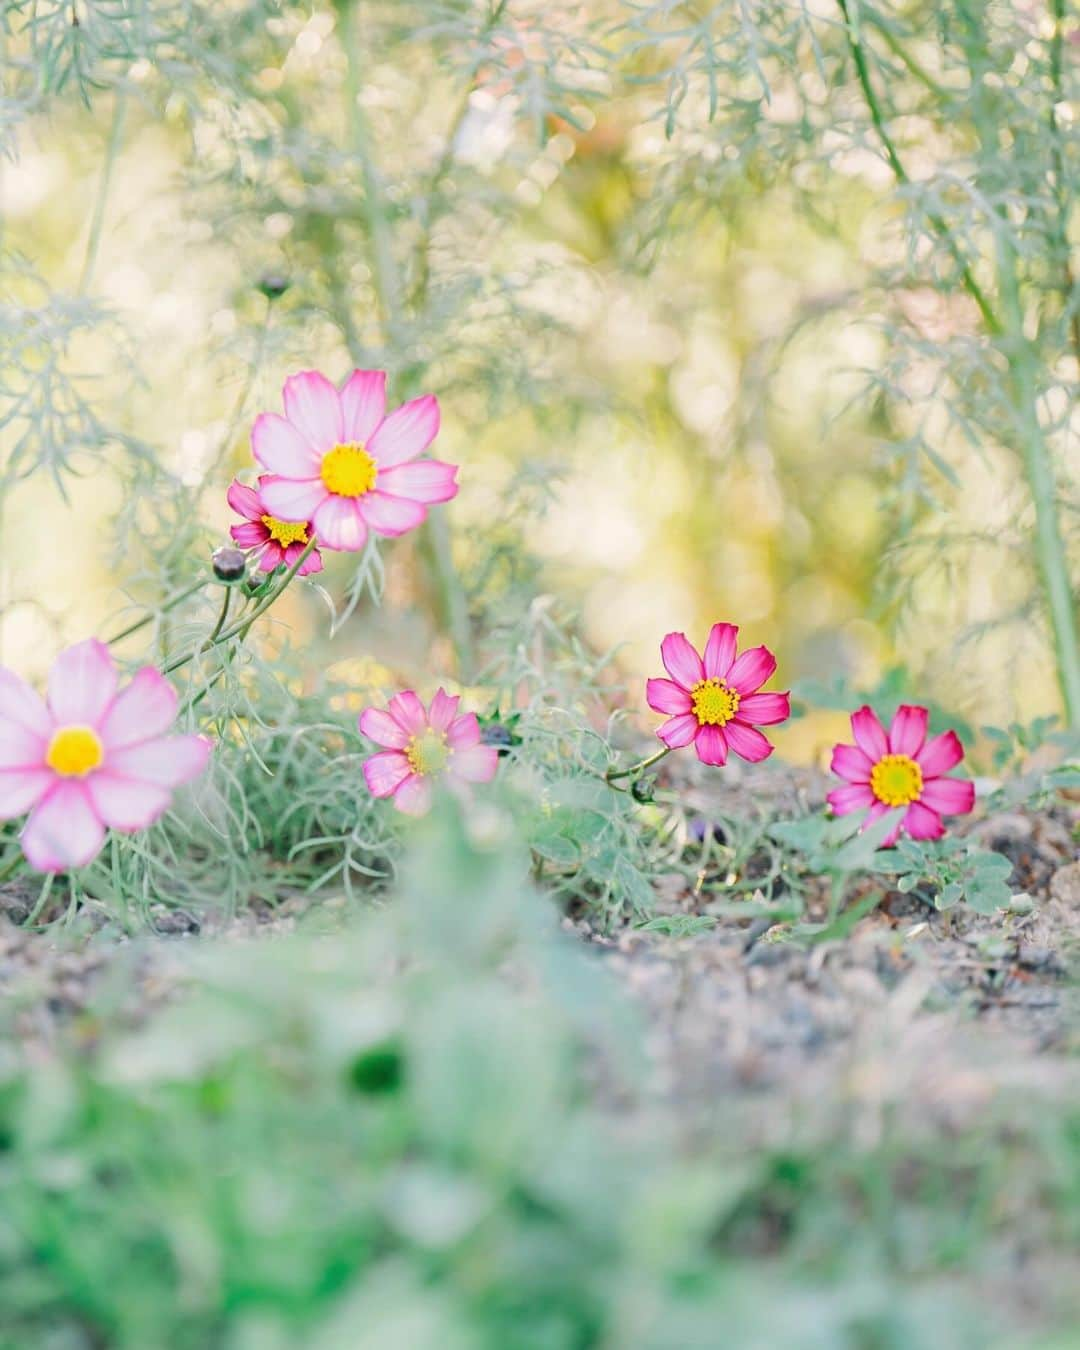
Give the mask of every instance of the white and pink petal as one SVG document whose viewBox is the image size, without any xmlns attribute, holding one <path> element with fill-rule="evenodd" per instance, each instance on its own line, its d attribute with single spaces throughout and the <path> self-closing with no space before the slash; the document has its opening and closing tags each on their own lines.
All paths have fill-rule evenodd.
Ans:
<svg viewBox="0 0 1080 1350">
<path fill-rule="evenodd" d="M 277 476 L 270 476 L 265 481 L 262 492 L 266 513 L 280 520 L 296 523 L 307 523 L 313 521 L 319 507 L 329 500 L 352 500 L 348 499 L 332 499 L 321 477 L 294 478 Z"/>
<path fill-rule="evenodd" d="M 327 495 L 311 516 L 311 522 L 321 545 L 332 550 L 353 552 L 360 551 L 367 541 L 368 529 L 362 517 L 358 499 L 332 495 Z"/>
<path fill-rule="evenodd" d="M 115 698 L 100 726 L 101 738 L 107 752 L 162 736 L 172 725 L 176 716 L 178 701 L 176 691 L 168 680 L 154 667 L 146 666 L 137 671 L 130 682 Z"/>
<path fill-rule="evenodd" d="M 343 413 L 340 395 L 332 383 L 318 371 L 304 371 L 288 378 L 284 384 L 283 397 L 286 417 L 314 450 L 324 453 L 343 440 Z"/>
<path fill-rule="evenodd" d="M 392 795 L 413 772 L 408 758 L 400 750 L 390 749 L 379 753 L 365 760 L 362 770 L 369 791 L 377 798 L 384 798 Z"/>
<path fill-rule="evenodd" d="M 422 459 L 381 470 L 378 477 L 379 488 L 390 494 L 429 505 L 449 501 L 457 495 L 458 487 L 456 480 L 458 466 L 433 459 Z"/>
<path fill-rule="evenodd" d="M 367 443 L 366 448 L 383 470 L 414 459 L 425 451 L 438 434 L 440 423 L 439 405 L 434 395 L 426 395 L 401 406 L 388 415 L 379 425 Z"/>
<path fill-rule="evenodd" d="M 257 462 L 272 474 L 297 479 L 310 478 L 319 472 L 322 455 L 290 421 L 276 414 L 264 413 L 258 416 L 253 424 L 251 436 L 252 453 Z"/>
<path fill-rule="evenodd" d="M 104 841 L 105 826 L 93 808 L 81 779 L 57 780 L 33 810 L 20 836 L 23 851 L 31 865 L 39 871 L 53 873 L 87 865 L 98 854 Z"/>
<path fill-rule="evenodd" d="M 343 433 L 345 441 L 363 446 L 367 443 L 385 416 L 386 394 L 386 371 L 354 370 L 341 389 L 340 396 L 343 418 Z"/>
<path fill-rule="evenodd" d="M 426 507 L 420 502 L 394 496 L 380 490 L 373 490 L 357 499 L 361 516 L 368 527 L 387 537 L 399 537 L 423 523 L 427 514 Z"/>
<path fill-rule="evenodd" d="M 57 657 L 50 671 L 48 683 L 48 706 L 57 724 L 81 724 L 97 727 L 107 712 L 115 695 L 117 684 L 116 668 L 107 646 L 96 639 L 87 639 L 68 648 Z"/>
</svg>

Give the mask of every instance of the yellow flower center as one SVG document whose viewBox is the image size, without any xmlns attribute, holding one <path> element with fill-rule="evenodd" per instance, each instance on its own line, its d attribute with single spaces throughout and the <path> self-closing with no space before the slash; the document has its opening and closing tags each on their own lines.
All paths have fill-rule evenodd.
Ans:
<svg viewBox="0 0 1080 1350">
<path fill-rule="evenodd" d="M 905 806 L 918 800 L 923 788 L 923 777 L 921 768 L 915 760 L 904 754 L 887 754 L 874 764 L 871 772 L 870 785 L 876 799 L 890 807 Z"/>
<path fill-rule="evenodd" d="M 740 702 L 740 695 L 723 682 L 715 678 L 708 678 L 695 685 L 691 691 L 693 713 L 700 724 L 722 726 L 731 720 L 737 713 Z"/>
<path fill-rule="evenodd" d="M 320 471 L 322 480 L 329 491 L 337 495 L 354 498 L 362 496 L 374 488 L 378 471 L 377 461 L 360 445 L 349 443 L 335 445 L 323 458 Z"/>
<path fill-rule="evenodd" d="M 421 737 L 413 736 L 405 749 L 405 753 L 413 772 L 423 775 L 433 775 L 443 771 L 452 753 L 447 744 L 447 734 L 428 730 Z"/>
<path fill-rule="evenodd" d="M 262 515 L 261 520 L 269 532 L 272 539 L 285 548 L 295 542 L 305 544 L 309 543 L 306 523 L 288 522 L 269 515 Z"/>
<path fill-rule="evenodd" d="M 101 765 L 104 758 L 104 749 L 100 738 L 91 727 L 83 725 L 70 725 L 56 730 L 51 738 L 46 755 L 46 764 L 58 774 L 65 777 L 83 777 Z"/>
</svg>

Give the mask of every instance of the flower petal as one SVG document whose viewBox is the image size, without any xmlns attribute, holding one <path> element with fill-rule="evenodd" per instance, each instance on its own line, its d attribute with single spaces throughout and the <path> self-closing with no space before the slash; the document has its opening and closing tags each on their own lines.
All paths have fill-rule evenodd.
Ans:
<svg viewBox="0 0 1080 1350">
<path fill-rule="evenodd" d="M 450 696 L 440 686 L 432 700 L 428 716 L 428 721 L 431 728 L 438 732 L 443 732 L 447 731 L 451 723 L 457 716 L 457 711 L 461 696 Z"/>
<path fill-rule="evenodd" d="M 48 684 L 48 700 L 49 708 L 56 722 L 62 724 L 76 723 L 97 726 L 107 711 L 116 692 L 117 674 L 114 662 L 105 644 L 95 639 L 89 639 L 72 646 L 59 655 L 51 668 Z"/>
<path fill-rule="evenodd" d="M 975 786 L 971 780 L 940 777 L 925 782 L 919 799 L 922 804 L 939 814 L 966 814 L 973 810 L 975 802 Z"/>
<path fill-rule="evenodd" d="M 695 749 L 700 761 L 708 765 L 721 766 L 727 761 L 728 745 L 725 730 L 715 725 L 705 725 L 700 727 L 695 739 Z"/>
<path fill-rule="evenodd" d="M 916 757 L 925 778 L 935 778 L 947 772 L 961 762 L 964 756 L 963 747 L 955 732 L 950 730 L 935 737 L 926 743 Z"/>
<path fill-rule="evenodd" d="M 382 470 L 414 459 L 426 450 L 438 433 L 440 424 L 440 413 L 437 399 L 432 395 L 426 395 L 402 405 L 383 420 L 365 446 Z"/>
<path fill-rule="evenodd" d="M 389 713 L 410 736 L 420 736 L 427 728 L 427 714 L 423 704 L 414 691 L 405 690 L 394 696 L 389 703 Z"/>
<path fill-rule="evenodd" d="M 159 738 L 108 752 L 104 767 L 107 772 L 143 781 L 154 786 L 172 788 L 189 781 L 202 773 L 208 763 L 211 747 L 210 742 L 202 736 L 193 734 Z"/>
<path fill-rule="evenodd" d="M 22 815 L 37 803 L 55 781 L 55 775 L 46 768 L 21 769 L 0 769 L 0 820 L 7 820 Z"/>
<path fill-rule="evenodd" d="M 249 521 L 259 521 L 264 512 L 260 497 L 252 488 L 243 484 L 238 480 L 234 480 L 230 485 L 226 494 L 227 502 L 232 509 Z"/>
<path fill-rule="evenodd" d="M 397 537 L 422 524 L 427 514 L 426 507 L 421 503 L 375 490 L 358 499 L 361 516 L 368 526 L 384 536 Z"/>
<path fill-rule="evenodd" d="M 88 864 L 99 852 L 104 840 L 105 828 L 92 807 L 81 780 L 68 779 L 57 781 L 31 814 L 20 836 L 23 850 L 32 867 L 44 872 L 58 872 Z"/>
<path fill-rule="evenodd" d="M 162 735 L 170 728 L 175 719 L 178 703 L 177 694 L 170 682 L 153 667 L 148 666 L 140 669 L 113 702 L 101 726 L 101 737 L 107 751 L 137 744 Z"/>
<path fill-rule="evenodd" d="M 447 737 L 448 745 L 455 750 L 464 749 L 481 742 L 481 733 L 478 721 L 475 714 L 468 713 L 457 717 L 452 721 L 447 731 Z"/>
<path fill-rule="evenodd" d="M 876 801 L 868 784 L 853 783 L 834 790 L 827 795 L 827 800 L 834 814 L 838 816 L 848 814 L 858 810 L 870 809 Z"/>
<path fill-rule="evenodd" d="M 378 798 L 384 798 L 393 794 L 405 779 L 413 772 L 408 759 L 400 750 L 390 749 L 379 753 L 365 760 L 362 769 L 365 781 L 371 794 Z"/>
<path fill-rule="evenodd" d="M 144 829 L 154 823 L 167 809 L 172 796 L 168 788 L 111 773 L 105 770 L 90 775 L 85 781 L 85 788 L 94 811 L 105 824 L 115 829 L 128 832 Z"/>
<path fill-rule="evenodd" d="M 684 714 L 670 718 L 657 729 L 656 734 L 670 749 L 676 749 L 690 744 L 695 739 L 700 725 L 693 714 Z"/>
<path fill-rule="evenodd" d="M 775 725 L 783 722 L 790 717 L 790 694 L 785 693 L 760 693 L 748 695 L 741 698 L 738 713 L 739 721 L 757 725 Z"/>
<path fill-rule="evenodd" d="M 331 497 L 321 478 L 305 478 L 267 477 L 261 491 L 266 513 L 281 520 L 297 523 L 311 523 L 319 507 Z"/>
<path fill-rule="evenodd" d="M 869 757 L 874 764 L 888 752 L 888 743 L 884 728 L 875 713 L 867 704 L 851 715 L 852 732 L 858 745 Z"/>
<path fill-rule="evenodd" d="M 286 417 L 315 451 L 325 452 L 343 440 L 343 419 L 341 399 L 335 386 L 319 372 L 306 371 L 287 378 L 282 391 Z"/>
<path fill-rule="evenodd" d="M 229 532 L 234 541 L 243 548 L 252 548 L 260 545 L 267 541 L 270 537 L 266 526 L 261 523 L 248 521 L 242 524 L 231 526 Z"/>
<path fill-rule="evenodd" d="M 772 652 L 763 645 L 745 650 L 735 661 L 731 667 L 726 678 L 726 683 L 742 696 L 753 694 L 767 681 L 776 670 L 777 662 Z"/>
<path fill-rule="evenodd" d="M 665 668 L 676 684 L 688 690 L 705 678 L 703 662 L 695 649 L 682 632 L 668 633 L 661 643 L 661 657 Z"/>
<path fill-rule="evenodd" d="M 5 667 L 0 667 L 0 715 L 7 721 L 17 723 L 44 740 L 50 736 L 52 729 L 52 721 L 45 703 L 41 696 L 16 674 Z"/>
<path fill-rule="evenodd" d="M 328 494 L 314 513 L 311 523 L 322 546 L 334 550 L 355 552 L 361 550 L 367 541 L 368 531 L 360 513 L 357 499 Z"/>
<path fill-rule="evenodd" d="M 726 724 L 724 729 L 730 750 L 750 762 L 760 762 L 768 758 L 773 752 L 774 747 L 761 732 L 737 718 Z"/>
<path fill-rule="evenodd" d="M 358 725 L 361 733 L 377 744 L 389 749 L 402 750 L 408 744 L 409 734 L 388 712 L 374 708 L 368 708 L 360 716 Z"/>
<path fill-rule="evenodd" d="M 320 554 L 317 548 L 312 551 L 299 568 L 297 575 L 305 576 L 321 572 L 324 565 Z M 284 549 L 284 563 L 290 568 L 294 566 L 303 553 L 307 545 L 299 541 L 295 541 Z"/>
<path fill-rule="evenodd" d="M 496 748 L 482 744 L 476 744 L 455 750 L 448 763 L 448 773 L 472 783 L 486 783 L 493 779 L 497 771 L 498 755 Z"/>
<path fill-rule="evenodd" d="M 279 543 L 271 539 L 265 545 L 259 557 L 259 566 L 262 571 L 268 573 L 273 571 L 284 562 L 284 551 Z"/>
<path fill-rule="evenodd" d="M 0 770 L 36 769 L 43 766 L 48 744 L 47 739 L 19 723 L 7 720 L 0 713 Z"/>
<path fill-rule="evenodd" d="M 692 711 L 692 700 L 688 692 L 673 681 L 660 678 L 654 678 L 647 681 L 646 694 L 648 705 L 658 712 L 672 714 L 684 714 Z"/>
<path fill-rule="evenodd" d="M 717 623 L 711 628 L 704 652 L 703 661 L 706 677 L 726 680 L 736 655 L 738 627 L 729 623 Z"/>
<path fill-rule="evenodd" d="M 889 748 L 892 753 L 915 757 L 922 748 L 925 742 L 928 723 L 928 712 L 926 708 L 913 705 L 901 705 L 895 714 L 888 733 Z"/>
<path fill-rule="evenodd" d="M 281 416 L 271 413 L 263 413 L 256 418 L 252 428 L 251 445 L 254 458 L 271 473 L 297 479 L 309 478 L 318 473 L 321 460 L 319 449 L 309 444 L 297 427 Z"/>
<path fill-rule="evenodd" d="M 867 754 L 858 747 L 845 744 L 836 744 L 833 750 L 830 768 L 833 773 L 853 783 L 865 784 L 869 783 L 873 767 L 873 763 Z"/>
<path fill-rule="evenodd" d="M 343 417 L 343 434 L 346 441 L 365 445 L 385 416 L 386 390 L 386 372 L 381 370 L 374 371 L 354 370 L 339 392 Z"/>
<path fill-rule="evenodd" d="M 412 816 L 423 816 L 429 811 L 432 803 L 432 786 L 431 779 L 424 775 L 413 773 L 397 789 L 394 794 L 394 805 L 399 811 Z"/>
<path fill-rule="evenodd" d="M 378 481 L 380 489 L 397 496 L 427 504 L 435 504 L 449 501 L 458 494 L 458 486 L 455 479 L 459 466 L 432 459 L 422 459 L 380 471 Z"/>
<path fill-rule="evenodd" d="M 930 840 L 942 837 L 946 831 L 939 815 L 921 802 L 914 802 L 908 808 L 902 822 L 902 828 L 913 840 Z"/>
</svg>

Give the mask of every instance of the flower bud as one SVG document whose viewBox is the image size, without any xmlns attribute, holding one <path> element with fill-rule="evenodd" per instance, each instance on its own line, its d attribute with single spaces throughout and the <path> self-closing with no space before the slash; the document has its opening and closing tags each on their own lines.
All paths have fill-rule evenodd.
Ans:
<svg viewBox="0 0 1080 1350">
<path fill-rule="evenodd" d="M 646 775 L 633 781 L 630 788 L 631 795 L 636 802 L 643 803 L 653 803 L 656 780 L 655 775 Z"/>
<path fill-rule="evenodd" d="M 288 290 L 291 283 L 283 274 L 270 272 L 263 275 L 256 284 L 256 288 L 268 301 L 272 302 L 278 299 Z"/>
<path fill-rule="evenodd" d="M 214 573 L 217 578 L 226 583 L 234 583 L 244 578 L 246 571 L 246 556 L 242 550 L 229 546 L 221 546 L 213 552 L 211 560 Z"/>
<path fill-rule="evenodd" d="M 481 724 L 481 740 L 483 744 L 496 747 L 500 756 L 508 755 L 511 747 L 520 743 L 520 738 L 515 735 L 511 728 L 498 721 L 490 721 Z"/>
</svg>

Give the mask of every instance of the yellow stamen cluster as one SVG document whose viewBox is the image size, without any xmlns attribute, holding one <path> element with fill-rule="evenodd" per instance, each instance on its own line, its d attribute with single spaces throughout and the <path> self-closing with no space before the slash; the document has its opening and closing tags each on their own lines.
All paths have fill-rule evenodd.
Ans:
<svg viewBox="0 0 1080 1350">
<path fill-rule="evenodd" d="M 405 749 L 405 753 L 413 772 L 423 775 L 435 775 L 443 770 L 453 752 L 447 743 L 447 734 L 428 729 L 422 736 L 412 736 Z"/>
<path fill-rule="evenodd" d="M 881 802 L 890 807 L 906 806 L 918 800 L 923 790 L 923 773 L 917 762 L 907 755 L 899 754 L 887 754 L 874 764 L 871 772 L 870 785 L 875 797 Z"/>
<path fill-rule="evenodd" d="M 266 527 L 272 539 L 284 547 L 297 542 L 304 544 L 308 543 L 307 527 L 305 523 L 291 522 L 284 521 L 269 515 L 262 515 L 261 520 Z"/>
<path fill-rule="evenodd" d="M 708 678 L 695 685 L 691 691 L 693 713 L 700 724 L 722 726 L 731 721 L 738 711 L 740 700 L 738 692 L 716 678 Z"/>
<path fill-rule="evenodd" d="M 378 470 L 377 462 L 362 446 L 354 443 L 337 444 L 323 457 L 320 473 L 323 482 L 330 492 L 340 496 L 356 498 L 364 495 L 375 487 Z"/>
<path fill-rule="evenodd" d="M 98 735 L 91 727 L 83 725 L 70 725 L 56 730 L 51 738 L 46 755 L 46 764 L 58 774 L 64 777 L 83 777 L 101 765 L 104 759 L 104 748 Z"/>
</svg>

